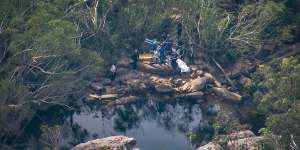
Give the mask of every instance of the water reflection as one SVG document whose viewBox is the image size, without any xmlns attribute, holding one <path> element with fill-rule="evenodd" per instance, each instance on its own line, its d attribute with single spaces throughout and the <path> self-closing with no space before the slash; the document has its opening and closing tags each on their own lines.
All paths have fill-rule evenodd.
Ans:
<svg viewBox="0 0 300 150">
<path fill-rule="evenodd" d="M 148 101 L 148 102 L 110 108 L 95 105 L 82 108 L 81 112 L 77 112 L 73 117 L 74 126 L 78 126 L 85 130 L 89 133 L 85 140 L 92 139 L 99 137 L 104 137 L 121 134 L 134 137 L 137 139 L 137 146 L 143 150 L 185 150 L 194 149 L 196 145 L 205 143 L 211 139 L 212 131 L 210 126 L 207 121 L 203 118 L 200 105 L 196 103 L 177 102 L 173 103 L 168 103 L 157 101 Z"/>
</svg>

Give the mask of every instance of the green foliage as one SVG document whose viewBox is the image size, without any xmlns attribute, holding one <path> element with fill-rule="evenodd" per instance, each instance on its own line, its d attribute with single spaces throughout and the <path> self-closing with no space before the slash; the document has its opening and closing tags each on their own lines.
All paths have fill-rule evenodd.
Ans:
<svg viewBox="0 0 300 150">
<path fill-rule="evenodd" d="M 181 1 L 182 21 L 186 29 L 187 37 L 200 47 L 200 51 L 196 53 L 202 53 L 211 57 L 219 58 L 223 59 L 225 57 L 219 57 L 224 55 L 235 56 L 248 51 L 257 49 L 262 44 L 264 39 L 270 39 L 272 34 L 276 30 L 275 26 L 280 22 L 281 16 L 284 12 L 286 10 L 284 4 L 272 1 L 261 1 L 254 3 L 240 5 L 238 10 L 231 12 L 228 11 L 219 7 L 218 1 L 214 0 L 210 1 L 198 0 L 192 0 L 190 1 Z M 236 54 L 232 55 L 232 50 Z"/>
<path fill-rule="evenodd" d="M 271 68 L 270 66 L 260 66 L 259 72 L 260 74 L 259 82 L 257 84 L 258 89 L 260 89 L 256 94 L 255 99 L 257 106 L 258 110 L 268 116 L 266 123 L 267 128 L 261 129 L 261 133 L 265 135 L 272 133 L 277 135 L 281 135 L 283 143 L 287 146 L 290 141 L 290 136 L 294 134 L 296 143 L 300 143 L 300 131 L 298 125 L 300 121 L 300 93 L 299 95 L 300 87 L 300 64 L 296 58 L 290 57 L 292 58 L 286 58 L 281 61 L 279 65 Z"/>
</svg>

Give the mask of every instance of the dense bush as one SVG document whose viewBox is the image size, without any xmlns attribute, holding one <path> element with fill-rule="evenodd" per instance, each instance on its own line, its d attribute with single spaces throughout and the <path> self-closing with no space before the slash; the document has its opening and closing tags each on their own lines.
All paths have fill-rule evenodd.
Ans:
<svg viewBox="0 0 300 150">
<path fill-rule="evenodd" d="M 282 137 L 281 141 L 287 148 L 291 142 L 291 136 L 294 136 L 293 140 L 297 143 L 300 143 L 300 132 L 299 128 L 300 116 L 300 76 L 300 66 L 299 61 L 295 58 L 292 57 L 283 59 L 278 65 L 270 66 L 261 66 L 258 73 L 256 78 L 258 82 L 257 83 L 258 92 L 256 92 L 255 96 L 255 100 L 257 104 L 258 111 L 266 115 L 267 117 L 266 123 L 266 127 L 263 131 L 265 133 L 278 135 Z"/>
</svg>

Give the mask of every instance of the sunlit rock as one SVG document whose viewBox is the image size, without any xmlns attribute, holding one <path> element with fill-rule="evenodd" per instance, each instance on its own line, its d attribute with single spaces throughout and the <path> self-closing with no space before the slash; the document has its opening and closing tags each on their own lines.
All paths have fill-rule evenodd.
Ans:
<svg viewBox="0 0 300 150">
<path fill-rule="evenodd" d="M 136 140 L 134 138 L 130 138 L 125 136 L 113 136 L 105 138 L 99 139 L 98 139 L 86 142 L 87 143 L 82 143 L 78 145 L 71 149 L 72 150 L 122 150 L 126 149 L 127 150 L 131 150 L 134 145 L 136 144 Z"/>
<path fill-rule="evenodd" d="M 216 95 L 224 99 L 239 102 L 237 101 L 241 101 L 242 97 L 242 96 L 236 93 L 230 91 L 225 88 L 223 88 L 213 87 L 212 90 Z"/>
</svg>

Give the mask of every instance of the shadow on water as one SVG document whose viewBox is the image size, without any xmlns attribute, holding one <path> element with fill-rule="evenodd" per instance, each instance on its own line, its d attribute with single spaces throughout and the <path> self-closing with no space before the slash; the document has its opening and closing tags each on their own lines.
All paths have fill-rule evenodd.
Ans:
<svg viewBox="0 0 300 150">
<path fill-rule="evenodd" d="M 61 136 L 59 144 L 65 149 L 69 148 L 77 144 L 88 140 L 116 135 L 125 135 L 130 137 L 134 137 L 137 141 L 137 147 L 143 150 L 188 150 L 193 149 L 197 146 L 202 145 L 211 140 L 213 134 L 213 130 L 211 126 L 203 116 L 200 104 L 194 102 L 180 101 L 169 103 L 156 100 L 149 100 L 147 101 L 134 104 L 110 107 L 107 107 L 100 104 L 86 105 L 76 112 L 63 112 L 57 108 L 45 114 L 43 114 L 50 118 L 42 118 L 49 121 L 45 124 L 59 124 L 61 128 L 60 136 Z M 40 129 L 36 126 L 32 126 L 28 130 Z M 38 134 L 35 130 L 36 135 L 38 138 Z M 32 124 L 41 124 L 40 122 Z"/>
</svg>

